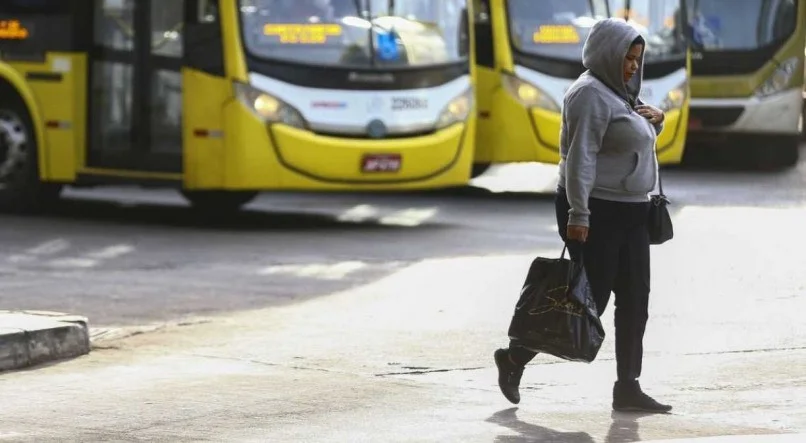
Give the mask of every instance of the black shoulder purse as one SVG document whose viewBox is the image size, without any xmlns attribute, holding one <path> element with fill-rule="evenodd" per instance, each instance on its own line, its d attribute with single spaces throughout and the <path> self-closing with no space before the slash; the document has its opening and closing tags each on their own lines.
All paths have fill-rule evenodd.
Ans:
<svg viewBox="0 0 806 443">
<path fill-rule="evenodd" d="M 670 203 L 663 191 L 662 178 L 660 174 L 660 170 L 658 170 L 658 174 L 659 193 L 650 197 L 650 207 L 648 217 L 647 226 L 651 245 L 659 245 L 673 238 L 673 227 L 671 218 L 667 207 Z"/>
</svg>

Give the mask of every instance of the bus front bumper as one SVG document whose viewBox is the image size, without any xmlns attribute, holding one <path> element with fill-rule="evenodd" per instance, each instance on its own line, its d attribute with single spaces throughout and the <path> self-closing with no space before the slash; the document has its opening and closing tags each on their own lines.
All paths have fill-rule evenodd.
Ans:
<svg viewBox="0 0 806 443">
<path fill-rule="evenodd" d="M 689 131 L 691 139 L 710 138 L 723 134 L 737 133 L 742 134 L 795 135 L 799 134 L 799 122 L 803 107 L 803 91 L 799 88 L 787 90 L 764 98 L 753 97 L 745 98 L 693 98 L 691 104 L 691 115 L 689 125 Z"/>
<path fill-rule="evenodd" d="M 433 187 L 463 185 L 467 183 L 472 154 L 472 139 L 467 138 L 468 128 L 466 124 L 457 124 L 428 135 L 375 140 L 369 139 L 326 136 L 286 126 L 276 125 L 270 129 L 271 143 L 278 160 L 284 170 L 284 183 L 291 187 L 309 187 L 311 182 L 365 188 L 390 188 Z"/>
<path fill-rule="evenodd" d="M 538 161 L 549 163 L 558 163 L 560 159 L 560 146 L 561 114 L 541 109 L 534 109 L 530 112 L 534 133 L 533 144 Z M 664 129 L 658 137 L 657 147 L 660 163 L 664 164 L 677 163 L 681 161 L 686 136 L 685 113 L 680 109 L 674 109 L 667 112 Z"/>
</svg>

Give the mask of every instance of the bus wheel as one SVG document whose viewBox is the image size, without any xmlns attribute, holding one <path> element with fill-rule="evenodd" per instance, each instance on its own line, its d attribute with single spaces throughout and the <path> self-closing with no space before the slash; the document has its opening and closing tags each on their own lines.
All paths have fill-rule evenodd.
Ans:
<svg viewBox="0 0 806 443">
<path fill-rule="evenodd" d="M 251 191 L 193 191 L 185 190 L 181 192 L 187 201 L 191 204 L 194 209 L 207 213 L 213 214 L 225 212 L 235 212 L 255 198 L 259 192 Z"/>
<path fill-rule="evenodd" d="M 475 163 L 472 165 L 471 178 L 472 180 L 482 175 L 490 169 L 492 163 Z"/>
<path fill-rule="evenodd" d="M 32 122 L 26 107 L 20 98 L 0 89 L 0 210 L 5 211 L 27 213 L 34 212 L 45 208 L 57 200 L 61 191 L 61 185 L 41 182 L 39 177 L 38 158 L 38 145 L 34 134 Z"/>
<path fill-rule="evenodd" d="M 765 170 L 784 169 L 796 166 L 799 160 L 800 138 L 795 136 L 789 136 L 787 137 L 777 137 L 770 142 L 765 147 L 757 146 L 755 150 L 756 154 L 756 164 L 760 169 Z"/>
<path fill-rule="evenodd" d="M 803 125 L 806 125 L 806 98 L 803 102 L 802 111 L 801 117 L 799 123 L 799 127 L 800 133 L 802 140 L 806 140 L 806 127 Z"/>
</svg>

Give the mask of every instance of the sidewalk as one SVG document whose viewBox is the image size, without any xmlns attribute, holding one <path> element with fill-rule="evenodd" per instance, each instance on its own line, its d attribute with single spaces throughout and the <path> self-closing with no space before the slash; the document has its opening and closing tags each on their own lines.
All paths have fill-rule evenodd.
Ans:
<svg viewBox="0 0 806 443">
<path fill-rule="evenodd" d="M 519 443 L 523 442 L 610 443 L 731 436 L 728 440 L 683 440 L 701 443 L 745 442 L 734 436 L 757 436 L 749 443 L 806 441 L 806 329 L 801 317 L 806 301 L 802 296 L 801 265 L 797 260 L 778 260 L 779 251 L 794 247 L 788 238 L 748 237 L 745 230 L 773 224 L 786 230 L 795 222 L 771 211 L 744 210 L 742 219 L 754 225 L 723 222 L 734 217 L 699 208 L 685 208 L 675 221 L 679 239 L 655 250 L 653 269 L 655 278 L 642 384 L 649 393 L 676 406 L 672 415 L 650 416 L 611 413 L 611 386 L 614 379 L 612 305 L 604 319 L 608 337 L 597 361 L 589 365 L 539 357 L 523 376 L 521 405 L 513 408 L 498 391 L 492 351 L 506 342 L 505 330 L 532 255 L 453 258 L 424 261 L 368 286 L 275 309 L 241 313 L 189 326 L 176 326 L 127 338 L 83 358 L 32 371 L 5 374 L 0 379 L 0 440 L 26 442 L 79 441 L 476 442 Z M 535 254 L 559 255 L 559 249 Z"/>
</svg>

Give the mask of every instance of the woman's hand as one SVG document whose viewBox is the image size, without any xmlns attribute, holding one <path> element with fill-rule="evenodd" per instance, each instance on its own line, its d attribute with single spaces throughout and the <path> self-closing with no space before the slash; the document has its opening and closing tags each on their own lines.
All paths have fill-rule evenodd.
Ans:
<svg viewBox="0 0 806 443">
<path fill-rule="evenodd" d="M 656 125 L 662 123 L 665 118 L 664 112 L 657 108 L 650 105 L 640 105 L 635 108 L 638 113 L 642 116 L 648 119 L 649 122 Z"/>
<path fill-rule="evenodd" d="M 588 227 L 583 226 L 567 225 L 567 239 L 570 241 L 586 242 L 588 235 Z"/>
</svg>

